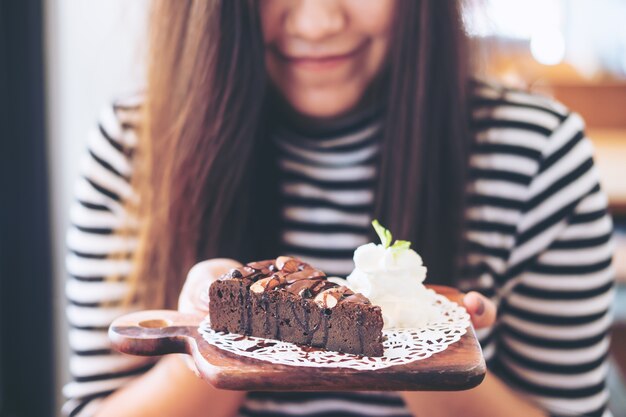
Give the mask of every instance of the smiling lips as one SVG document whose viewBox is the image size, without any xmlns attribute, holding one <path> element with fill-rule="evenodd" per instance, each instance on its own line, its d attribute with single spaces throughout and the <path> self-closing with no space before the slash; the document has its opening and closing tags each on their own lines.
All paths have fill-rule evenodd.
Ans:
<svg viewBox="0 0 626 417">
<path fill-rule="evenodd" d="M 271 48 L 271 51 L 282 61 L 295 67 L 310 70 L 322 70 L 334 68 L 347 62 L 361 52 L 366 46 L 368 42 L 364 42 L 346 53 L 333 54 L 315 55 L 305 55 L 299 56 L 291 55 L 282 51 L 277 47 Z"/>
</svg>

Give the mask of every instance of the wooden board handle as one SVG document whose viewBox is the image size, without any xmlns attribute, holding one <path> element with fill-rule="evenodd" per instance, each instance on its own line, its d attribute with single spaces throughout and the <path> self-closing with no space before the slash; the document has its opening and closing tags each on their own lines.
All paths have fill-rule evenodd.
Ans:
<svg viewBox="0 0 626 417">
<path fill-rule="evenodd" d="M 203 318 L 195 315 L 185 314 L 171 310 L 148 310 L 125 315 L 115 320 L 109 328 L 109 336 L 115 349 L 123 353 L 146 356 L 158 356 L 171 353 L 189 353 L 189 339 L 195 339 L 198 335 L 198 327 Z"/>
</svg>

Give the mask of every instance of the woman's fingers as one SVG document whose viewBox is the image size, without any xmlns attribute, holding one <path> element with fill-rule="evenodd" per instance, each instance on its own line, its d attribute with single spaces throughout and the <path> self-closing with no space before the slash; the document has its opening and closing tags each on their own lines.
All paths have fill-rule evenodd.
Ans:
<svg viewBox="0 0 626 417">
<path fill-rule="evenodd" d="M 492 326 L 495 322 L 496 318 L 497 309 L 495 305 L 492 301 L 480 294 L 474 291 L 472 291 L 465 295 L 463 301 L 466 309 L 470 315 L 474 328 L 478 329 Z"/>
<path fill-rule="evenodd" d="M 205 315 L 208 313 L 208 289 L 211 283 L 219 277 L 234 268 L 240 267 L 242 265 L 235 260 L 223 258 L 217 258 L 198 263 L 191 268 L 187 276 L 187 278 L 179 297 L 179 311 L 192 314 Z"/>
</svg>

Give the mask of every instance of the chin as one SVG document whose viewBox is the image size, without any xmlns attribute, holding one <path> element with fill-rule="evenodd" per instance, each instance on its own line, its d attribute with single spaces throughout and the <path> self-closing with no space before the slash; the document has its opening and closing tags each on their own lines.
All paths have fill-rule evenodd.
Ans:
<svg viewBox="0 0 626 417">
<path fill-rule="evenodd" d="M 334 92 L 316 93 L 310 93 L 300 96 L 292 96 L 287 98 L 291 106 L 299 113 L 308 117 L 321 118 L 326 118 L 338 116 L 346 113 L 355 108 L 362 95 L 351 92 L 332 91 Z"/>
</svg>

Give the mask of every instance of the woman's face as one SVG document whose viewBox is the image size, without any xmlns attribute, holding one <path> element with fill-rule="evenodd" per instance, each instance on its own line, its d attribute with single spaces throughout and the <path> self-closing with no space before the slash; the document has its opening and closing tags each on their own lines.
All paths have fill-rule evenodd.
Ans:
<svg viewBox="0 0 626 417">
<path fill-rule="evenodd" d="M 314 117 L 331 117 L 347 112 L 355 106 L 383 65 L 389 41 L 395 0 L 261 0 L 261 9 L 266 65 L 269 76 L 274 85 L 295 110 L 303 114 Z"/>
</svg>

